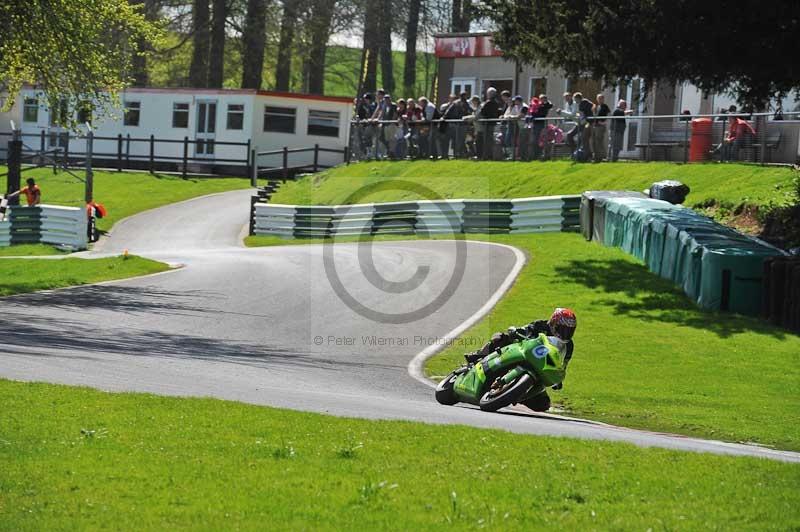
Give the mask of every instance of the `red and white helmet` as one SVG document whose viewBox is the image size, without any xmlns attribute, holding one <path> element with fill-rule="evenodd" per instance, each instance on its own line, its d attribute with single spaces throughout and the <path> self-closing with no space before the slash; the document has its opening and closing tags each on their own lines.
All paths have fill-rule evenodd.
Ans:
<svg viewBox="0 0 800 532">
<path fill-rule="evenodd" d="M 553 334 L 564 341 L 570 340 L 574 334 L 577 324 L 577 319 L 574 312 L 568 308 L 559 308 L 561 307 L 555 309 L 548 322 L 548 324 Z"/>
</svg>

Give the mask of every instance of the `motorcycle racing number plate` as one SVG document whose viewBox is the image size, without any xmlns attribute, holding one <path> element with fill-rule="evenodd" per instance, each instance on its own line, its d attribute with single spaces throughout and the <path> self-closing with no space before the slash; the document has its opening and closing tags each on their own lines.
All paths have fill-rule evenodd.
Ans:
<svg viewBox="0 0 800 532">
<path fill-rule="evenodd" d="M 533 350 L 533 354 L 536 358 L 540 359 L 544 358 L 548 355 L 549 351 L 549 348 L 545 345 L 538 345 L 540 346 L 536 346 Z"/>
</svg>

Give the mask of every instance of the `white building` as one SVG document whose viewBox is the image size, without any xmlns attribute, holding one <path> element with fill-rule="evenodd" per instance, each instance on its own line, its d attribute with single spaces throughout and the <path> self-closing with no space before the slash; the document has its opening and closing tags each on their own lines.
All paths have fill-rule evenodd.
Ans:
<svg viewBox="0 0 800 532">
<path fill-rule="evenodd" d="M 149 168 L 151 158 L 162 168 L 182 165 L 185 155 L 190 166 L 218 173 L 244 173 L 248 167 L 250 149 L 260 152 L 288 149 L 313 148 L 315 144 L 327 149 L 343 150 L 348 144 L 352 100 L 342 98 L 244 89 L 130 88 L 120 94 L 123 108 L 105 118 L 95 117 L 92 124 L 95 136 L 94 160 L 113 166 L 121 161 L 126 168 Z M 22 132 L 24 144 L 31 149 L 68 148 L 70 155 L 82 158 L 87 144 L 82 134 L 69 133 L 55 125 L 56 111 L 47 108 L 38 90 L 28 87 L 22 91 L 9 112 L 0 114 L 0 133 L 10 133 L 12 119 Z M 314 155 L 311 151 L 289 154 L 289 167 L 312 163 Z M 283 153 L 275 155 L 265 155 L 257 157 L 258 167 L 277 167 L 283 164 Z M 343 162 L 342 153 L 319 152 L 319 166 L 331 166 Z M 89 118 L 88 114 L 79 118 L 80 123 Z"/>
</svg>

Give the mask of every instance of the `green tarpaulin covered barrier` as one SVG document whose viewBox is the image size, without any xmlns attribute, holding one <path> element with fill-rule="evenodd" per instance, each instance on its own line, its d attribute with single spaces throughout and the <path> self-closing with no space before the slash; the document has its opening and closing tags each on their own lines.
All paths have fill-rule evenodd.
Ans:
<svg viewBox="0 0 800 532">
<path fill-rule="evenodd" d="M 784 254 L 779 249 L 719 224 L 689 208 L 658 200 L 632 196 L 628 197 L 607 197 L 593 205 L 593 223 L 602 223 L 603 227 L 591 232 L 595 235 L 602 235 L 602 244 L 621 248 L 644 262 L 651 271 L 675 283 L 702 308 L 710 310 L 725 310 L 747 314 L 758 314 L 760 309 L 762 272 L 765 258 Z M 598 208 L 604 210 L 603 215 L 598 216 Z"/>
</svg>

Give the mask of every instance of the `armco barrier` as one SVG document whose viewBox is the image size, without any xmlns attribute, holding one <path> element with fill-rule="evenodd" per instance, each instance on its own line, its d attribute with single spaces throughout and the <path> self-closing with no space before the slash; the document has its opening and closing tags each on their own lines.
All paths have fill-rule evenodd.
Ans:
<svg viewBox="0 0 800 532">
<path fill-rule="evenodd" d="M 761 308 L 764 260 L 784 254 L 781 250 L 724 226 L 688 208 L 663 201 L 639 197 L 634 193 L 626 195 L 616 192 L 600 201 L 584 201 L 581 208 L 593 210 L 592 214 L 584 213 L 582 217 L 585 224 L 592 220 L 593 227 L 583 227 L 582 232 L 588 238 L 597 240 L 607 246 L 619 247 L 644 262 L 651 271 L 675 283 L 702 308 L 709 310 L 720 310 L 756 315 Z"/>
<path fill-rule="evenodd" d="M 75 249 L 86 249 L 88 244 L 87 214 L 83 209 L 75 207 L 66 207 L 46 205 L 31 207 L 14 206 L 7 211 L 7 220 L 0 223 L 0 246 L 7 246 L 12 244 L 35 243 L 44 243 L 68 246 Z"/>
<path fill-rule="evenodd" d="M 463 200 L 417 201 L 333 206 L 303 206 L 259 203 L 254 197 L 252 234 L 302 238 L 387 234 L 407 235 L 414 234 L 477 233 L 529 233 L 563 231 L 577 231 L 579 222 L 580 195 L 527 198 L 510 200 Z"/>
<path fill-rule="evenodd" d="M 11 224 L 10 220 L 0 221 L 0 247 L 8 247 L 11 243 Z"/>
</svg>

